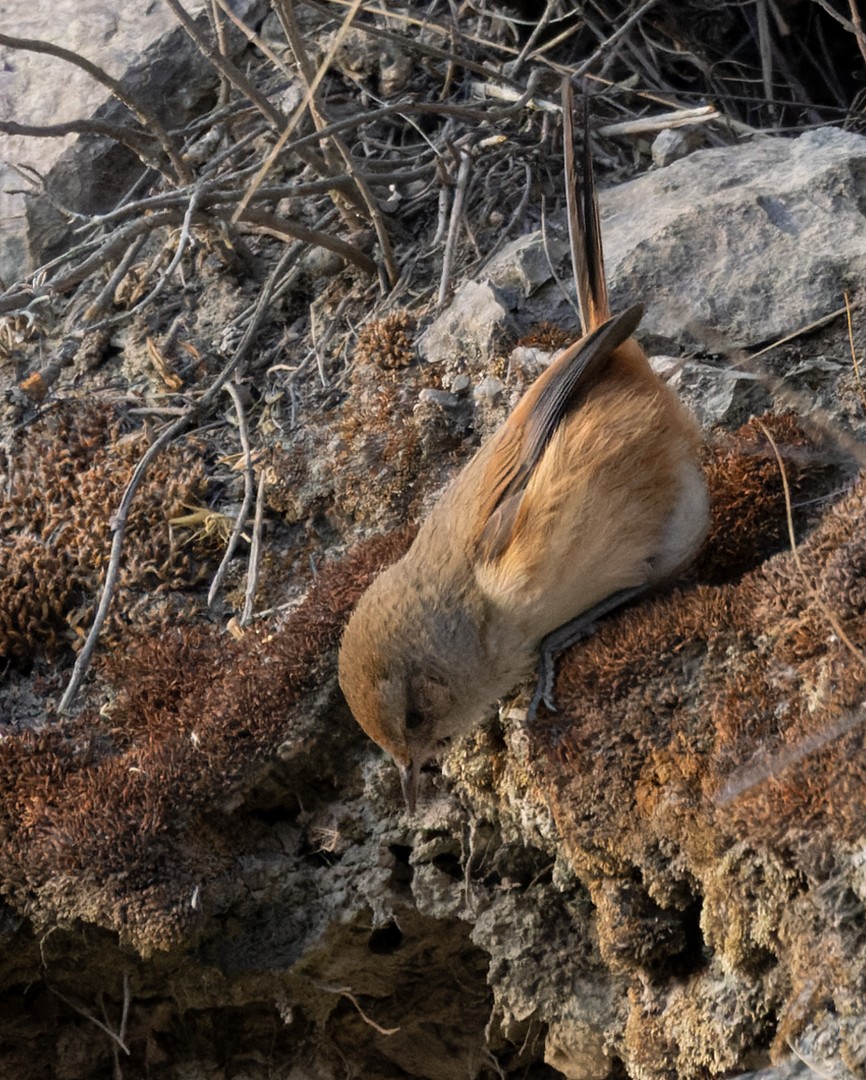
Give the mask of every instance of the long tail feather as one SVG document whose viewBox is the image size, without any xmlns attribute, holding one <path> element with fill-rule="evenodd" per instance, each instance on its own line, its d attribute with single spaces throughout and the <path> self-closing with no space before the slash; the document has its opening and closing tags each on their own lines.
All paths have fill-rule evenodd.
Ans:
<svg viewBox="0 0 866 1080">
<path fill-rule="evenodd" d="M 610 318 L 610 312 L 605 271 L 598 205 L 594 181 L 588 105 L 584 112 L 584 142 L 581 175 L 577 174 L 573 129 L 574 104 L 570 79 L 566 77 L 562 83 L 563 138 L 564 144 L 566 195 L 572 263 L 583 333 L 590 333 Z"/>
</svg>

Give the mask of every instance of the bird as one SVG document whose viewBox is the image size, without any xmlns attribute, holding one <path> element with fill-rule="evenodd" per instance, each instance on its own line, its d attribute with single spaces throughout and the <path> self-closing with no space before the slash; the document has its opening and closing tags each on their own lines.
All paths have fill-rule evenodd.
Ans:
<svg viewBox="0 0 866 1080">
<path fill-rule="evenodd" d="M 359 600 L 343 632 L 338 657 L 338 681 L 356 722 L 397 764 L 407 811 L 415 812 L 421 768 L 438 758 L 452 740 L 475 730 L 494 705 L 537 669 L 538 681 L 529 716 L 542 701 L 555 712 L 552 692 L 555 654 L 590 632 L 603 615 L 676 577 L 697 553 L 710 527 L 707 488 L 700 462 L 700 433 L 693 415 L 653 369 L 634 335 L 644 310 L 640 304 L 612 316 L 609 304 L 587 122 L 582 183 L 577 181 L 573 152 L 566 154 L 572 251 L 583 338 L 561 351 L 527 390 L 508 417 L 449 484 L 420 527 L 407 553 L 377 576 Z"/>
</svg>

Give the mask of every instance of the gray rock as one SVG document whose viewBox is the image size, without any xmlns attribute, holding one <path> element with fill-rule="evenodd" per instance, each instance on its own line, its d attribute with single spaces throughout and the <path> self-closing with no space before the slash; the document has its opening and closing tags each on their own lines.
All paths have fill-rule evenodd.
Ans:
<svg viewBox="0 0 866 1080">
<path fill-rule="evenodd" d="M 659 167 L 665 167 L 693 152 L 700 145 L 702 136 L 699 130 L 694 128 L 668 129 L 660 131 L 653 141 L 651 149 L 651 155 L 653 164 Z"/>
<path fill-rule="evenodd" d="M 499 351 L 509 337 L 517 336 L 516 326 L 510 314 L 508 301 L 498 288 L 486 282 L 466 282 L 457 292 L 449 308 L 425 330 L 418 342 L 419 353 L 424 360 L 432 363 L 461 361 L 486 363 Z"/>
<path fill-rule="evenodd" d="M 86 0 L 74 5 L 41 5 L 22 0 L 11 0 L 3 6 L 3 28 L 25 38 L 53 41 L 79 52 L 117 77 L 152 43 L 177 24 L 166 6 L 158 4 L 125 8 L 103 0 Z M 0 119 L 33 125 L 56 124 L 91 116 L 108 95 L 106 89 L 93 81 L 84 71 L 52 57 L 0 47 Z M 0 278 L 8 284 L 17 279 L 25 264 L 24 196 L 9 191 L 29 188 L 15 167 L 29 166 L 44 176 L 75 137 L 36 138 L 0 134 Z"/>
<path fill-rule="evenodd" d="M 719 368 L 687 360 L 669 379 L 670 384 L 692 409 L 703 428 L 721 425 L 727 427 L 737 426 L 747 420 L 750 415 L 759 413 L 770 407 L 771 401 L 768 391 L 764 385 L 754 374 L 733 368 Z"/>
<path fill-rule="evenodd" d="M 425 405 L 430 405 L 443 410 L 451 410 L 459 407 L 459 401 L 455 394 L 448 391 L 431 388 L 424 388 L 419 392 L 418 399 L 420 404 Z"/>
<path fill-rule="evenodd" d="M 486 402 L 495 403 L 500 399 L 505 388 L 504 383 L 498 378 L 492 375 L 488 375 L 477 385 L 474 391 L 474 396 L 477 402 Z"/>
<path fill-rule="evenodd" d="M 544 1061 L 568 1080 L 604 1080 L 613 1073 L 614 1062 L 606 1052 L 603 1028 L 594 1028 L 579 1019 L 571 1022 L 555 1022 L 550 1025 L 545 1041 Z"/>
<path fill-rule="evenodd" d="M 207 107 L 218 77 L 165 5 L 127 8 L 105 0 L 87 0 L 83 4 L 52 6 L 12 0 L 3 6 L 3 23 L 22 37 L 52 41 L 80 54 L 118 79 L 136 99 L 157 113 L 165 126 L 177 126 Z M 137 155 L 108 139 L 90 136 L 41 138 L 0 134 L 0 281 L 8 285 L 68 244 L 70 217 L 57 206 L 85 214 L 102 212 L 143 171 Z M 25 51 L 0 48 L 0 119 L 31 125 L 56 124 L 93 117 L 130 126 L 129 112 L 83 70 L 61 60 Z M 42 177 L 55 205 L 35 187 L 27 198 L 19 192 L 30 188 L 17 168 L 25 165 Z M 261 17 L 262 0 L 243 0 L 233 6 L 241 18 L 252 22 Z M 234 52 L 246 45 L 239 32 L 231 28 L 228 37 Z"/>
<path fill-rule="evenodd" d="M 683 345 L 713 350 L 751 346 L 774 340 L 840 307 L 843 291 L 856 289 L 866 276 L 866 228 L 862 195 L 866 178 L 866 137 L 826 128 L 792 139 L 763 137 L 745 145 L 699 150 L 672 164 L 600 194 L 606 264 L 614 310 L 639 301 L 647 305 L 640 331 L 658 346 L 676 350 Z M 529 305 L 534 319 L 574 326 L 573 300 L 567 299 L 559 283 L 549 282 L 535 292 Z M 521 265 L 541 266 L 545 256 L 540 232 L 519 244 Z M 574 297 L 565 257 L 559 267 L 561 281 Z M 497 282 L 507 281 L 507 272 L 491 265 L 488 270 Z"/>
<path fill-rule="evenodd" d="M 719 336 L 728 346 L 739 347 L 771 341 L 839 307 L 843 290 L 863 280 L 866 270 L 862 193 L 866 172 L 866 138 L 832 129 L 808 132 L 793 140 L 763 138 L 744 146 L 698 151 L 682 160 L 601 195 L 605 251 L 614 307 L 623 307 L 640 300 L 647 304 L 643 330 L 675 343 L 712 345 Z"/>
<path fill-rule="evenodd" d="M 564 227 L 550 228 L 546 250 L 540 233 L 527 234 L 507 244 L 487 265 L 485 271 L 491 282 L 506 293 L 513 305 L 518 308 L 540 288 L 553 279 L 551 260 L 557 265 L 567 256 L 569 247 Z"/>
</svg>

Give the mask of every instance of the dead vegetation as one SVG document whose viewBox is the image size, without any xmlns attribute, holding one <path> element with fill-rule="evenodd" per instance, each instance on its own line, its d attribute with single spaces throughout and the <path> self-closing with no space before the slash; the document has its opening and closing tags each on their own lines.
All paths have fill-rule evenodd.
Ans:
<svg viewBox="0 0 866 1080">
<path fill-rule="evenodd" d="M 110 548 L 112 515 L 148 440 L 145 432 L 132 427 L 114 403 L 63 401 L 11 440 L 8 450 L 0 454 L 0 574 L 5 584 L 0 601 L 0 654 L 28 668 L 42 656 L 56 660 L 79 646 L 93 617 L 93 605 Z M 180 595 L 194 589 L 205 569 L 170 527 L 170 519 L 188 502 L 204 498 L 207 484 L 202 442 L 186 440 L 169 448 L 156 464 L 141 489 L 128 525 L 123 562 L 117 581 L 117 603 L 106 628 L 106 640 L 118 645 L 132 624 L 143 629 L 166 629 L 185 609 L 188 618 L 196 608 Z"/>
<path fill-rule="evenodd" d="M 45 708 L 34 729 L 0 739 L 0 876 L 7 905 L 42 931 L 64 921 L 107 928 L 144 954 L 192 942 L 246 854 L 242 804 L 283 742 L 298 746 L 292 824 L 312 787 L 353 783 L 354 726 L 329 696 L 333 730 L 316 729 L 311 697 L 332 692 L 333 654 L 345 617 L 374 572 L 406 550 L 412 531 L 396 530 L 319 569 L 322 552 L 351 545 L 358 534 L 410 519 L 476 437 L 470 424 L 440 432 L 415 409 L 421 390 L 443 391 L 437 375 L 414 362 L 414 330 L 507 241 L 541 224 L 563 201 L 558 85 L 565 72 L 592 96 L 598 166 L 619 177 L 647 158 L 652 134 L 687 122 L 713 144 L 759 129 L 787 132 L 826 122 L 862 127 L 862 99 L 841 58 L 858 58 L 859 18 L 808 0 L 791 4 L 617 3 L 457 8 L 436 0 L 424 13 L 359 4 L 275 1 L 242 63 L 226 44 L 224 4 L 194 25 L 172 4 L 215 67 L 213 109 L 168 129 L 132 104 L 121 128 L 82 120 L 73 130 L 126 145 L 140 177 L 109 211 L 72 206 L 65 250 L 0 296 L 3 457 L 0 624 L 1 679 L 24 671 Z M 688 1075 L 688 978 L 714 949 L 732 971 L 761 972 L 788 947 L 794 958 L 737 1031 L 708 1031 L 701 1075 L 728 1070 L 755 1041 L 792 1039 L 815 1010 L 863 1000 L 862 973 L 838 934 L 802 938 L 783 910 L 810 887 L 836 887 L 833 846 L 858 839 L 863 820 L 862 665 L 826 622 L 826 607 L 855 641 L 866 634 L 862 486 L 821 517 L 834 463 L 800 423 L 788 414 L 763 420 L 779 446 L 794 496 L 805 574 L 787 553 L 787 512 L 779 465 L 760 426 L 719 434 L 707 460 L 714 510 L 712 537 L 683 590 L 623 613 L 567 658 L 559 678 L 560 713 L 532 733 L 537 787 L 555 814 L 569 863 L 589 886 L 603 963 L 634 976 L 625 1036 L 644 1075 Z M 80 666 L 66 703 L 83 710 L 73 719 L 56 716 L 56 688 L 86 637 L 98 663 Z M 563 328 L 543 327 L 520 344 L 551 348 L 565 343 Z M 289 616 L 269 610 L 313 581 L 305 600 Z M 669 1008 L 661 999 L 663 965 L 678 973 Z M 261 568 L 247 573 L 258 506 Z M 237 551 L 214 589 L 219 559 L 236 533 Z M 7 48 L 33 46 L 4 33 Z"/>
<path fill-rule="evenodd" d="M 400 533 L 363 544 L 344 563 L 328 568 L 281 631 L 263 628 L 234 642 L 205 627 L 132 632 L 104 665 L 103 677 L 114 691 L 103 716 L 86 710 L 73 721 L 0 741 L 0 780 L 4 793 L 0 810 L 0 870 L 5 896 L 40 926 L 75 917 L 113 929 L 143 953 L 171 947 L 194 928 L 202 913 L 190 900 L 196 888 L 224 873 L 241 840 L 226 810 L 239 783 L 252 777 L 283 740 L 303 737 L 310 720 L 302 698 L 326 678 L 322 665 L 330 659 L 349 611 L 374 574 L 406 548 L 410 536 Z"/>
<path fill-rule="evenodd" d="M 344 537 L 377 517 L 364 488 L 371 459 L 378 460 L 391 519 L 417 511 L 420 473 L 431 452 L 399 404 L 412 389 L 410 324 L 447 301 L 455 284 L 562 201 L 558 85 L 570 73 L 592 97 L 600 165 L 623 172 L 657 130 L 692 123 L 709 143 L 727 141 L 748 128 L 777 129 L 827 122 L 858 125 L 858 98 L 841 73 L 839 55 L 855 55 L 862 36 L 857 18 L 832 17 L 821 5 L 802 1 L 768 19 L 765 5 L 645 4 L 627 12 L 614 3 L 579 11 L 557 2 L 457 12 L 438 2 L 419 21 L 407 11 L 281 0 L 259 27 L 244 26 L 223 4 L 196 22 L 173 0 L 174 13 L 220 81 L 219 99 L 210 112 L 173 129 L 91 61 L 59 46 L 1 35 L 3 47 L 40 52 L 85 69 L 123 105 L 125 120 L 66 125 L 86 139 L 121 142 L 140 176 L 116 206 L 96 212 L 85 203 L 65 211 L 69 242 L 47 264 L 0 295 L 9 400 L 4 422 L 28 426 L 84 372 L 105 383 L 121 375 L 117 405 L 153 422 L 156 443 L 125 496 L 100 604 L 82 600 L 76 625 L 89 630 L 74 684 L 82 679 L 116 589 L 125 517 L 144 469 L 191 426 L 217 419 L 214 458 L 235 449 L 221 412 L 221 388 L 232 380 L 253 391 L 250 454 L 261 464 L 303 424 L 298 410 L 342 407 L 344 489 L 326 532 Z M 311 511 L 321 517 L 327 494 L 314 461 L 327 451 L 315 437 L 280 461 L 299 484 L 264 478 L 259 503 L 288 509 L 290 526 Z M 254 573 L 245 591 L 244 619 L 251 617 L 256 593 L 272 603 L 274 591 Z M 31 196 L 62 207 L 64 196 L 48 182 Z M 228 518 L 238 477 L 210 512 Z M 191 286 L 160 316 L 160 305 L 182 279 Z M 41 567 L 59 555 L 32 550 L 29 575 Z M 237 58 L 245 46 L 256 61 L 251 78 Z M 45 135 L 21 119 L 0 127 Z M 381 370 L 377 380 L 359 373 L 368 360 Z M 48 365 L 37 359 L 50 344 L 55 354 Z M 250 552 L 263 565 L 255 538 Z M 710 96 L 713 108 L 693 109 Z M 290 340 L 292 359 L 280 362 Z"/>
</svg>

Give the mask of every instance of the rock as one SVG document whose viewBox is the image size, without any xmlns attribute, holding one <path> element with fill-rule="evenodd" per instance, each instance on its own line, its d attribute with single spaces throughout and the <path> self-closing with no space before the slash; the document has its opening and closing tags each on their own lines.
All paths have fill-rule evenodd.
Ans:
<svg viewBox="0 0 866 1080">
<path fill-rule="evenodd" d="M 647 306 L 639 333 L 674 351 L 685 345 L 715 351 L 767 343 L 840 307 L 843 290 L 853 288 L 866 277 L 862 191 L 866 168 L 866 137 L 823 128 L 792 139 L 762 137 L 749 144 L 696 151 L 683 159 L 600 194 L 602 227 L 612 306 L 617 310 L 641 301 Z M 573 327 L 576 322 L 573 305 L 558 282 L 544 279 L 546 260 L 540 231 L 509 246 L 486 268 L 492 280 L 514 298 L 514 311 L 525 306 L 527 317 Z M 565 253 L 558 268 L 562 283 L 574 297 Z M 517 255 L 519 271 L 501 264 Z"/>
<path fill-rule="evenodd" d="M 755 374 L 728 367 L 714 367 L 694 361 L 687 361 L 670 377 L 670 384 L 692 409 L 702 427 L 707 428 L 717 425 L 731 427 L 743 422 L 752 414 L 757 414 L 770 407 L 771 397 L 767 389 Z"/>
<path fill-rule="evenodd" d="M 92 0 L 60 10 L 15 0 L 4 6 L 4 24 L 19 36 L 61 43 L 104 69 L 137 99 L 158 114 L 166 126 L 178 126 L 201 110 L 211 99 L 219 78 L 165 5 L 131 9 L 103 0 Z M 31 269 L 68 244 L 69 217 L 36 191 L 28 199 L 18 192 L 29 187 L 15 167 L 25 165 L 44 177 L 53 201 L 80 213 L 97 213 L 109 207 L 142 170 L 138 156 L 110 139 L 90 136 L 41 138 L 0 134 L 0 282 L 13 283 L 26 271 L 28 261 Z M 0 47 L 0 119 L 31 125 L 58 124 L 97 115 L 102 120 L 129 125 L 129 112 L 83 70 L 54 57 Z M 247 0 L 233 9 L 248 22 L 260 18 L 261 0 Z M 235 52 L 246 45 L 240 34 L 232 28 L 227 37 Z"/>
<path fill-rule="evenodd" d="M 69 50 L 78 51 L 116 76 L 142 53 L 147 46 L 175 27 L 175 19 L 167 7 L 153 4 L 143 8 L 125 8 L 103 0 L 85 0 L 60 14 L 56 6 L 44 6 L 21 0 L 12 0 L 4 6 L 4 28 L 22 37 L 60 42 Z M 79 68 L 44 55 L 0 47 L 0 120 L 33 125 L 55 124 L 91 116 L 109 93 Z M 7 190 L 28 188 L 15 166 L 26 165 L 45 175 L 65 149 L 75 142 L 74 136 L 39 139 L 25 136 L 0 134 L 0 279 L 10 285 L 24 269 L 26 247 L 24 233 L 24 196 Z"/>
<path fill-rule="evenodd" d="M 511 369 L 519 371 L 526 377 L 533 381 L 549 365 L 555 353 L 536 347 L 518 346 L 511 352 L 509 360 Z"/>
<path fill-rule="evenodd" d="M 446 411 L 453 410 L 459 406 L 459 401 L 455 394 L 448 391 L 440 390 L 433 388 L 425 388 L 420 391 L 418 398 L 419 405 L 428 405 Z"/>
<path fill-rule="evenodd" d="M 451 304 L 423 333 L 418 343 L 418 349 L 422 358 L 431 363 L 449 363 L 462 362 L 486 364 L 503 348 L 508 338 L 516 336 L 517 330 L 509 310 L 509 305 L 503 293 L 488 281 L 465 283 L 457 292 Z"/>
<path fill-rule="evenodd" d="M 642 330 L 677 344 L 712 344 L 718 336 L 731 348 L 769 342 L 828 313 L 841 304 L 842 291 L 866 276 L 866 248 L 862 241 L 864 222 L 861 191 L 866 171 L 866 138 L 832 129 L 810 131 L 793 140 L 762 138 L 748 145 L 698 151 L 683 160 L 601 194 L 602 224 L 614 308 L 641 301 L 647 304 Z"/>
<path fill-rule="evenodd" d="M 613 1073 L 614 1061 L 605 1053 L 603 1033 L 579 1021 L 569 1023 L 552 1023 L 545 1041 L 544 1061 L 568 1080 L 604 1080 Z"/>
<path fill-rule="evenodd" d="M 474 391 L 474 396 L 477 402 L 495 404 L 501 397 L 505 389 L 505 385 L 501 380 L 494 376 L 488 375 L 477 385 Z"/>
<path fill-rule="evenodd" d="M 702 136 L 698 128 L 686 129 L 667 129 L 660 131 L 652 143 L 651 154 L 653 164 L 659 167 L 665 167 L 693 152 L 700 144 Z"/>
<path fill-rule="evenodd" d="M 561 225 L 550 228 L 546 251 L 541 233 L 527 234 L 505 245 L 499 253 L 487 264 L 486 272 L 492 283 L 507 294 L 514 307 L 518 308 L 540 288 L 553 279 L 551 259 L 556 266 L 566 257 L 569 249 L 565 227 Z"/>
</svg>

